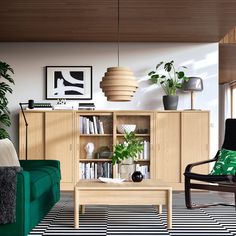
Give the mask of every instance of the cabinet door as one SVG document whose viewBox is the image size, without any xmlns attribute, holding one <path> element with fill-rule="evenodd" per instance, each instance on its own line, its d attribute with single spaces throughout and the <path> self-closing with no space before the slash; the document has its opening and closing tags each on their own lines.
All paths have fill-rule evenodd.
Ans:
<svg viewBox="0 0 236 236">
<path fill-rule="evenodd" d="M 26 119 L 28 123 L 28 159 L 31 160 L 40 159 L 44 159 L 45 157 L 44 135 L 44 113 L 42 112 L 25 112 Z M 25 124 L 22 113 L 20 113 L 19 118 L 19 156 L 21 160 L 26 159 L 26 129 Z"/>
<path fill-rule="evenodd" d="M 46 128 L 45 132 L 46 144 L 46 159 L 52 159 L 60 161 L 62 180 L 61 181 L 62 185 L 62 189 L 66 190 L 66 186 L 64 189 L 62 184 L 68 184 L 68 186 L 72 186 L 73 180 L 74 167 L 73 160 L 73 154 L 72 150 L 73 144 L 73 114 L 69 112 L 47 112 L 45 116 L 45 124 Z"/>
<path fill-rule="evenodd" d="M 181 120 L 182 120 L 182 173 L 184 173 L 186 166 L 191 163 L 209 159 L 209 112 L 183 112 Z M 193 167 L 193 172 L 204 174 L 208 174 L 209 168 L 207 164 L 206 165 L 202 165 L 198 167 Z M 184 177 L 182 175 L 182 181 L 184 181 Z"/>
<path fill-rule="evenodd" d="M 172 112 L 168 113 L 156 113 L 156 171 L 156 175 L 157 179 L 161 179 L 166 182 L 173 183 L 180 183 L 181 179 L 180 174 L 181 167 L 180 156 L 180 144 L 181 140 L 180 131 L 180 112 Z"/>
</svg>

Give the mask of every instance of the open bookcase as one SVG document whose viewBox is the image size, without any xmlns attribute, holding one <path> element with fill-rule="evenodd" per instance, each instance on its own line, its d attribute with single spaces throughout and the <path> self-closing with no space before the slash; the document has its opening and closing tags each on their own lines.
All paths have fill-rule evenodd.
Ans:
<svg viewBox="0 0 236 236">
<path fill-rule="evenodd" d="M 119 177 L 117 165 L 113 166 L 112 164 L 111 155 L 105 158 L 99 155 L 102 149 L 108 149 L 112 152 L 115 144 L 123 142 L 124 134 L 119 133 L 117 130 L 118 125 L 125 124 L 135 124 L 136 126 L 135 132 L 138 137 L 144 141 L 144 151 L 135 162 L 135 169 L 140 171 L 144 174 L 145 178 L 150 178 L 152 153 L 151 145 L 152 141 L 151 129 L 153 112 L 133 112 L 129 111 L 125 112 L 98 112 L 94 111 L 92 112 L 77 113 L 77 121 L 78 127 L 76 132 L 78 149 L 76 157 L 79 164 L 77 179 L 95 179 L 99 177 Z M 92 158 L 87 156 L 85 148 L 88 143 L 93 143 L 94 147 Z"/>
</svg>

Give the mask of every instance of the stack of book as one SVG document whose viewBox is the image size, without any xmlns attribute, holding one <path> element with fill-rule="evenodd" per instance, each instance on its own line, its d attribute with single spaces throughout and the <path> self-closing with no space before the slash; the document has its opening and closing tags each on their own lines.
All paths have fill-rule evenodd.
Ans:
<svg viewBox="0 0 236 236">
<path fill-rule="evenodd" d="M 91 162 L 87 163 L 80 163 L 80 179 L 97 179 L 100 177 L 112 178 L 112 163 L 106 162 L 100 163 L 102 162 Z"/>
<path fill-rule="evenodd" d="M 95 106 L 94 103 L 79 103 L 78 106 L 78 110 L 95 110 Z"/>
<path fill-rule="evenodd" d="M 100 119 L 96 116 L 92 116 L 86 117 L 80 116 L 80 133 L 83 134 L 104 134 L 104 129 L 103 122 L 99 120 Z"/>
</svg>

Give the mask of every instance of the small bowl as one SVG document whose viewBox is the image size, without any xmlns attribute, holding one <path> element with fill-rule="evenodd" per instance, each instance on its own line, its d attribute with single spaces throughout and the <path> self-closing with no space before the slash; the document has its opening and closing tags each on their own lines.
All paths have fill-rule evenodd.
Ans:
<svg viewBox="0 0 236 236">
<path fill-rule="evenodd" d="M 117 131 L 122 134 L 126 133 L 125 132 L 127 133 L 134 132 L 136 128 L 136 125 L 134 124 L 122 124 L 117 126 Z"/>
</svg>

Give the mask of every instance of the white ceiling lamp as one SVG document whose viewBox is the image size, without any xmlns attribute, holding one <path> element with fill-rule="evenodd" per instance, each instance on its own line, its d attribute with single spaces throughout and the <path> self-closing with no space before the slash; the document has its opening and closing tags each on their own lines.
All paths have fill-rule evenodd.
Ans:
<svg viewBox="0 0 236 236">
<path fill-rule="evenodd" d="M 118 22 L 117 29 L 118 27 L 117 35 L 117 39 L 118 61 L 118 65 L 117 67 L 113 67 L 107 68 L 107 73 L 106 71 L 105 75 L 100 83 L 100 87 L 109 101 L 121 102 L 130 101 L 134 95 L 134 94 L 138 87 L 138 84 L 135 78 L 133 73 L 129 68 L 125 67 L 120 67 L 119 58 L 119 54 L 120 32 L 120 7 L 119 0 L 118 1 Z"/>
</svg>

